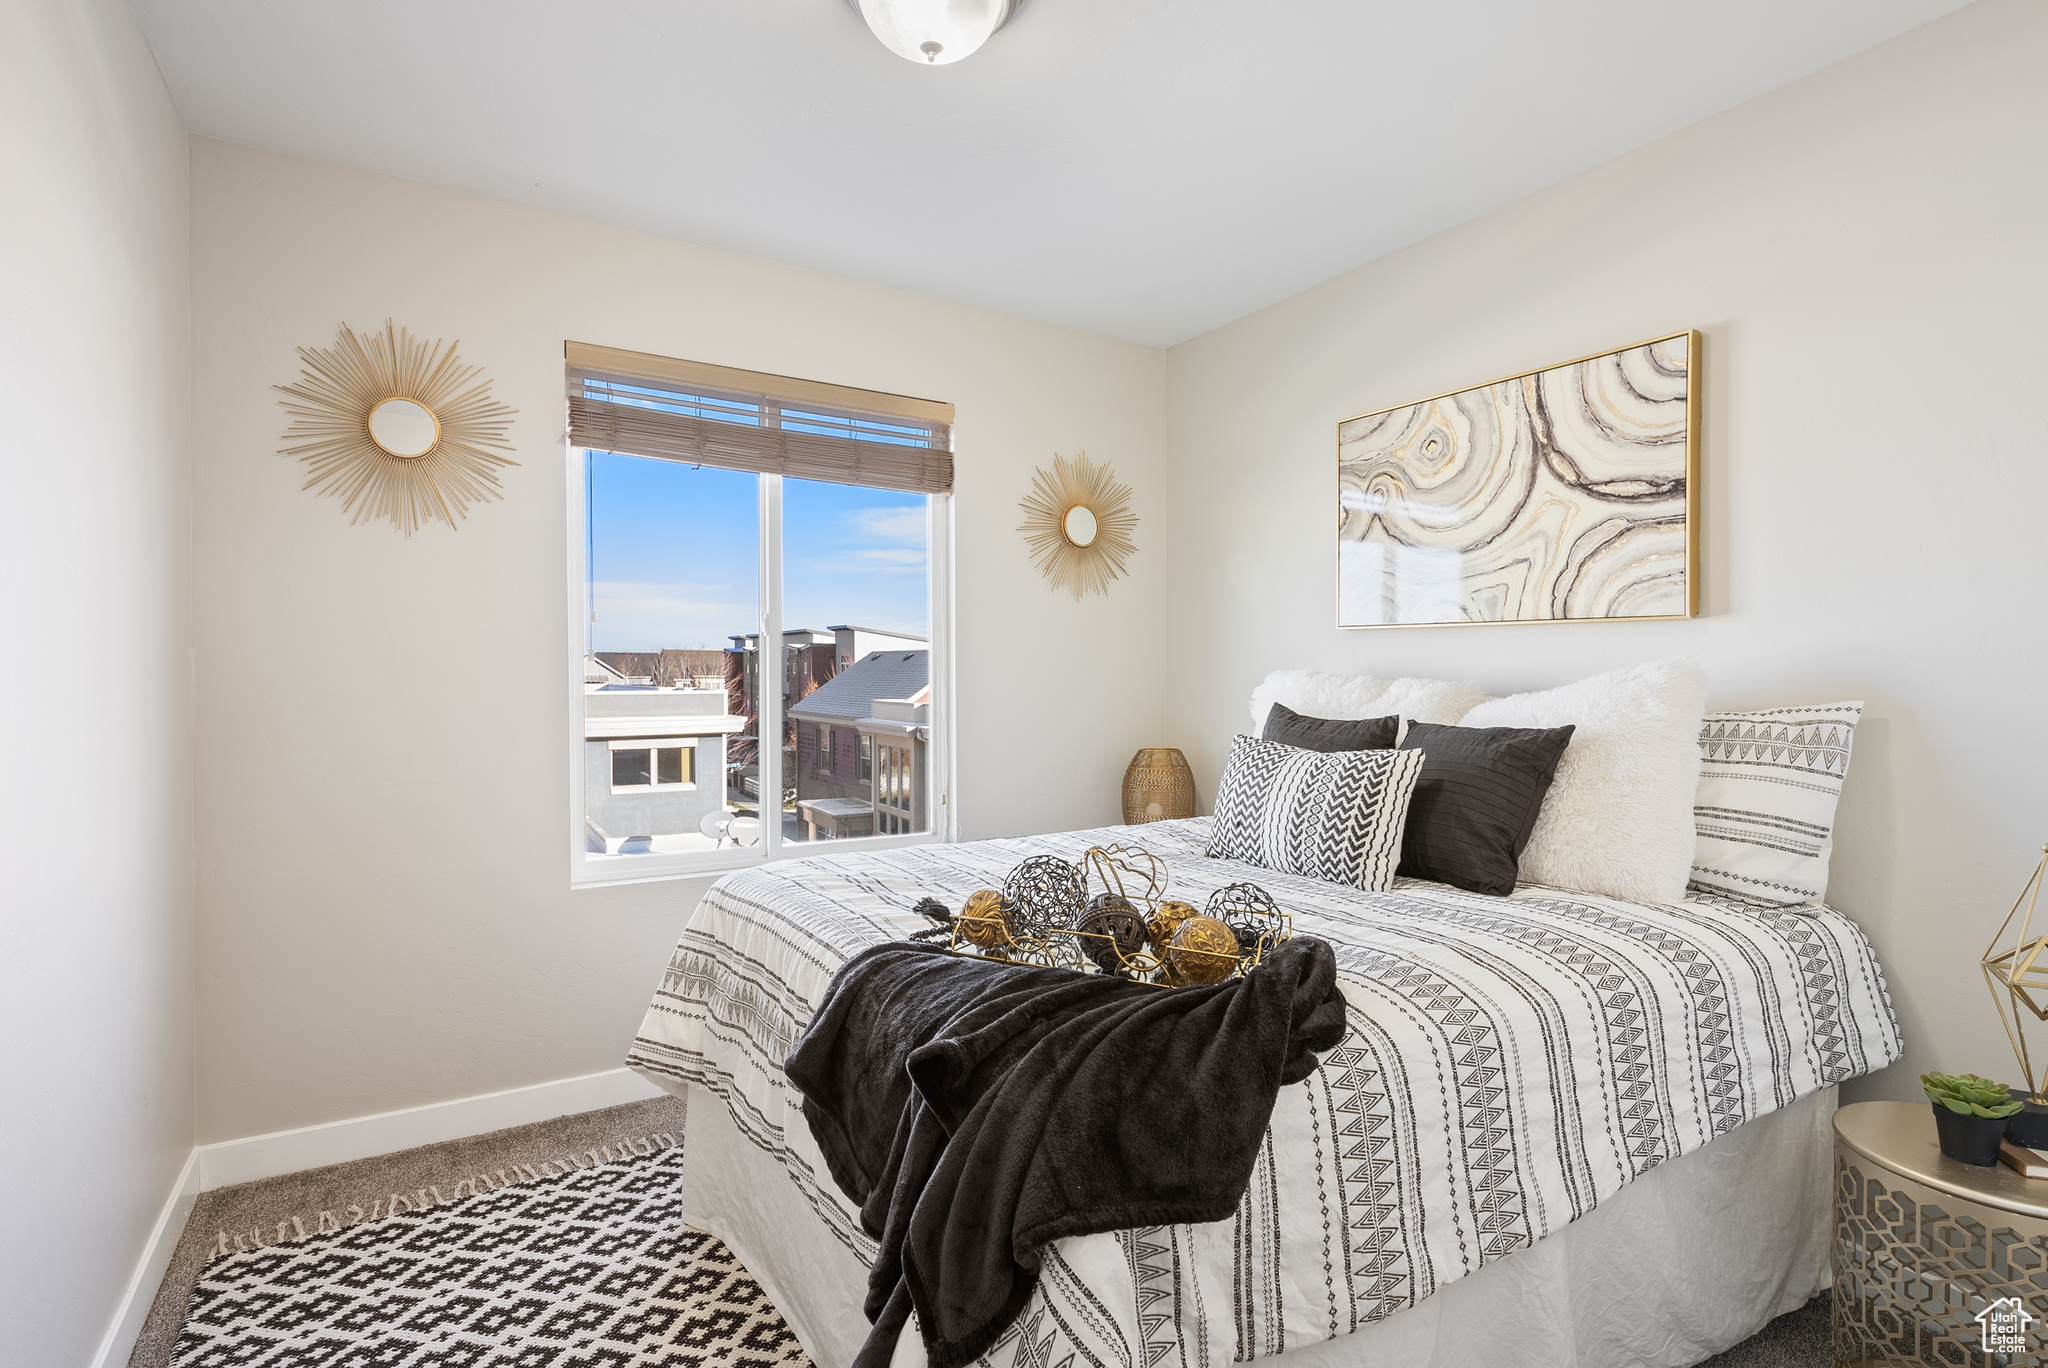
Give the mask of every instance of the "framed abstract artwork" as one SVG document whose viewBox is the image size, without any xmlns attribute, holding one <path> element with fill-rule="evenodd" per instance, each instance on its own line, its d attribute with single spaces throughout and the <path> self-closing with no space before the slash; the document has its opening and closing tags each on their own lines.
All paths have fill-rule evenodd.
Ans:
<svg viewBox="0 0 2048 1368">
<path fill-rule="evenodd" d="M 1688 331 L 1345 420 L 1339 424 L 1338 626 L 1349 628 L 1690 618 L 1698 612 L 1699 333 Z"/>
</svg>

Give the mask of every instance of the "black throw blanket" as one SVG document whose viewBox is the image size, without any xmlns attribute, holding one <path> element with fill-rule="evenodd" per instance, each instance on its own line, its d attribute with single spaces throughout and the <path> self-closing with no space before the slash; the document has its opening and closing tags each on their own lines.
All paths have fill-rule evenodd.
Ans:
<svg viewBox="0 0 2048 1368">
<path fill-rule="evenodd" d="M 1345 1031 L 1344 1004 L 1327 944 L 1299 937 L 1277 948 L 1248 978 L 1168 991 L 1074 970 L 1005 965 L 953 955 L 936 946 L 896 943 L 869 949 L 843 965 L 785 1067 L 835 1182 L 861 1209 L 862 1226 L 881 1243 L 864 1309 L 874 1326 L 854 1368 L 886 1368 L 906 1318 L 914 1307 L 932 1368 L 958 1368 L 983 1354 L 1020 1313 L 1036 1285 L 1041 1247 L 1064 1237 L 1146 1226 L 1222 1220 L 1238 1209 L 1281 1086 L 1305 1078 Z"/>
</svg>

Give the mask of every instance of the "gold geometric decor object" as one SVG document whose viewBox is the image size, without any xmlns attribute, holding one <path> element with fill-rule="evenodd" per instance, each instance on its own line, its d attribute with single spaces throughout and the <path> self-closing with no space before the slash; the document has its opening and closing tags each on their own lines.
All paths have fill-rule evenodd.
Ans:
<svg viewBox="0 0 2048 1368">
<path fill-rule="evenodd" d="M 2031 924 L 2048 868 L 2048 846 L 2043 846 L 2043 855 L 1985 952 L 1981 965 L 1996 1008 L 2022 1069 L 2024 1083 L 2032 1102 L 2041 1103 L 2048 1085 L 2048 1065 L 2038 1075 L 2032 1068 L 2021 1009 L 2040 1021 L 2048 1022 L 2048 934 L 2035 933 Z M 2008 948 L 1999 949 L 2015 916 L 2020 916 L 2020 925 Z"/>
<path fill-rule="evenodd" d="M 513 409 L 492 399 L 480 367 L 459 364 L 455 344 L 427 344 L 388 322 L 383 334 L 356 335 L 344 322 L 333 349 L 298 348 L 304 367 L 299 384 L 273 386 L 291 398 L 279 401 L 293 417 L 279 453 L 303 460 L 310 475 L 303 488 L 341 496 L 353 522 L 386 516 L 409 536 L 432 517 L 456 527 L 468 504 L 504 497 L 494 469 L 519 464 L 494 452 L 514 450 L 506 438 Z"/>
<path fill-rule="evenodd" d="M 1196 791 L 1191 768 L 1180 750 L 1173 748 L 1144 748 L 1137 751 L 1127 768 L 1122 785 L 1122 813 L 1125 824 L 1138 824 L 1196 816 Z"/>
<path fill-rule="evenodd" d="M 1130 510 L 1131 487 L 1117 482 L 1109 465 L 1098 469 L 1084 452 L 1072 464 L 1056 453 L 1051 473 L 1040 467 L 1034 473 L 1034 488 L 1020 504 L 1026 516 L 1018 530 L 1024 534 L 1034 562 L 1055 589 L 1070 589 L 1078 603 L 1085 590 L 1106 594 L 1110 580 L 1123 576 L 1127 559 L 1136 552 L 1132 534 L 1138 519 Z"/>
</svg>

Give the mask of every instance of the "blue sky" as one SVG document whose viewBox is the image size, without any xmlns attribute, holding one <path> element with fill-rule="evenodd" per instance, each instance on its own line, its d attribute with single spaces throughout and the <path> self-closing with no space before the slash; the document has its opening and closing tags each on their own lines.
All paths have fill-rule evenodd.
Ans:
<svg viewBox="0 0 2048 1368">
<path fill-rule="evenodd" d="M 594 451 L 590 459 L 591 576 L 597 621 L 591 627 L 593 650 L 616 651 L 726 647 L 728 635 L 755 630 L 758 543 L 756 475 Z M 784 478 L 784 626 L 821 628 L 848 623 L 927 636 L 926 496 Z"/>
</svg>

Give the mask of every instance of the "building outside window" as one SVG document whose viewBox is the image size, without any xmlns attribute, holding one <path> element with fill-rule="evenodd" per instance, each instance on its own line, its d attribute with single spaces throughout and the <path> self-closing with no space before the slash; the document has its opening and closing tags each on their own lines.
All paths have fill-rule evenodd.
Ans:
<svg viewBox="0 0 2048 1368">
<path fill-rule="evenodd" d="M 634 855 L 654 852 L 656 837 L 700 830 L 706 814 L 726 809 L 723 757 L 726 740 L 740 729 L 744 720 L 726 713 L 724 690 L 614 684 L 603 667 L 591 662 L 584 685 L 582 838 L 585 854 Z"/>
<path fill-rule="evenodd" d="M 931 628 L 947 619 L 951 406 L 570 343 L 568 368 L 572 474 L 583 492 L 574 523 L 584 761 L 577 766 L 575 882 L 730 867 L 796 851 L 809 841 L 950 836 L 943 791 L 949 647 Z"/>
<path fill-rule="evenodd" d="M 820 736 L 856 737 L 860 765 L 849 775 L 843 770 L 828 773 L 822 764 L 799 779 L 795 805 L 808 840 L 916 833 L 927 829 L 928 805 L 925 800 L 930 711 L 930 651 L 894 649 L 870 652 L 789 710 L 803 730 L 815 724 Z"/>
</svg>

